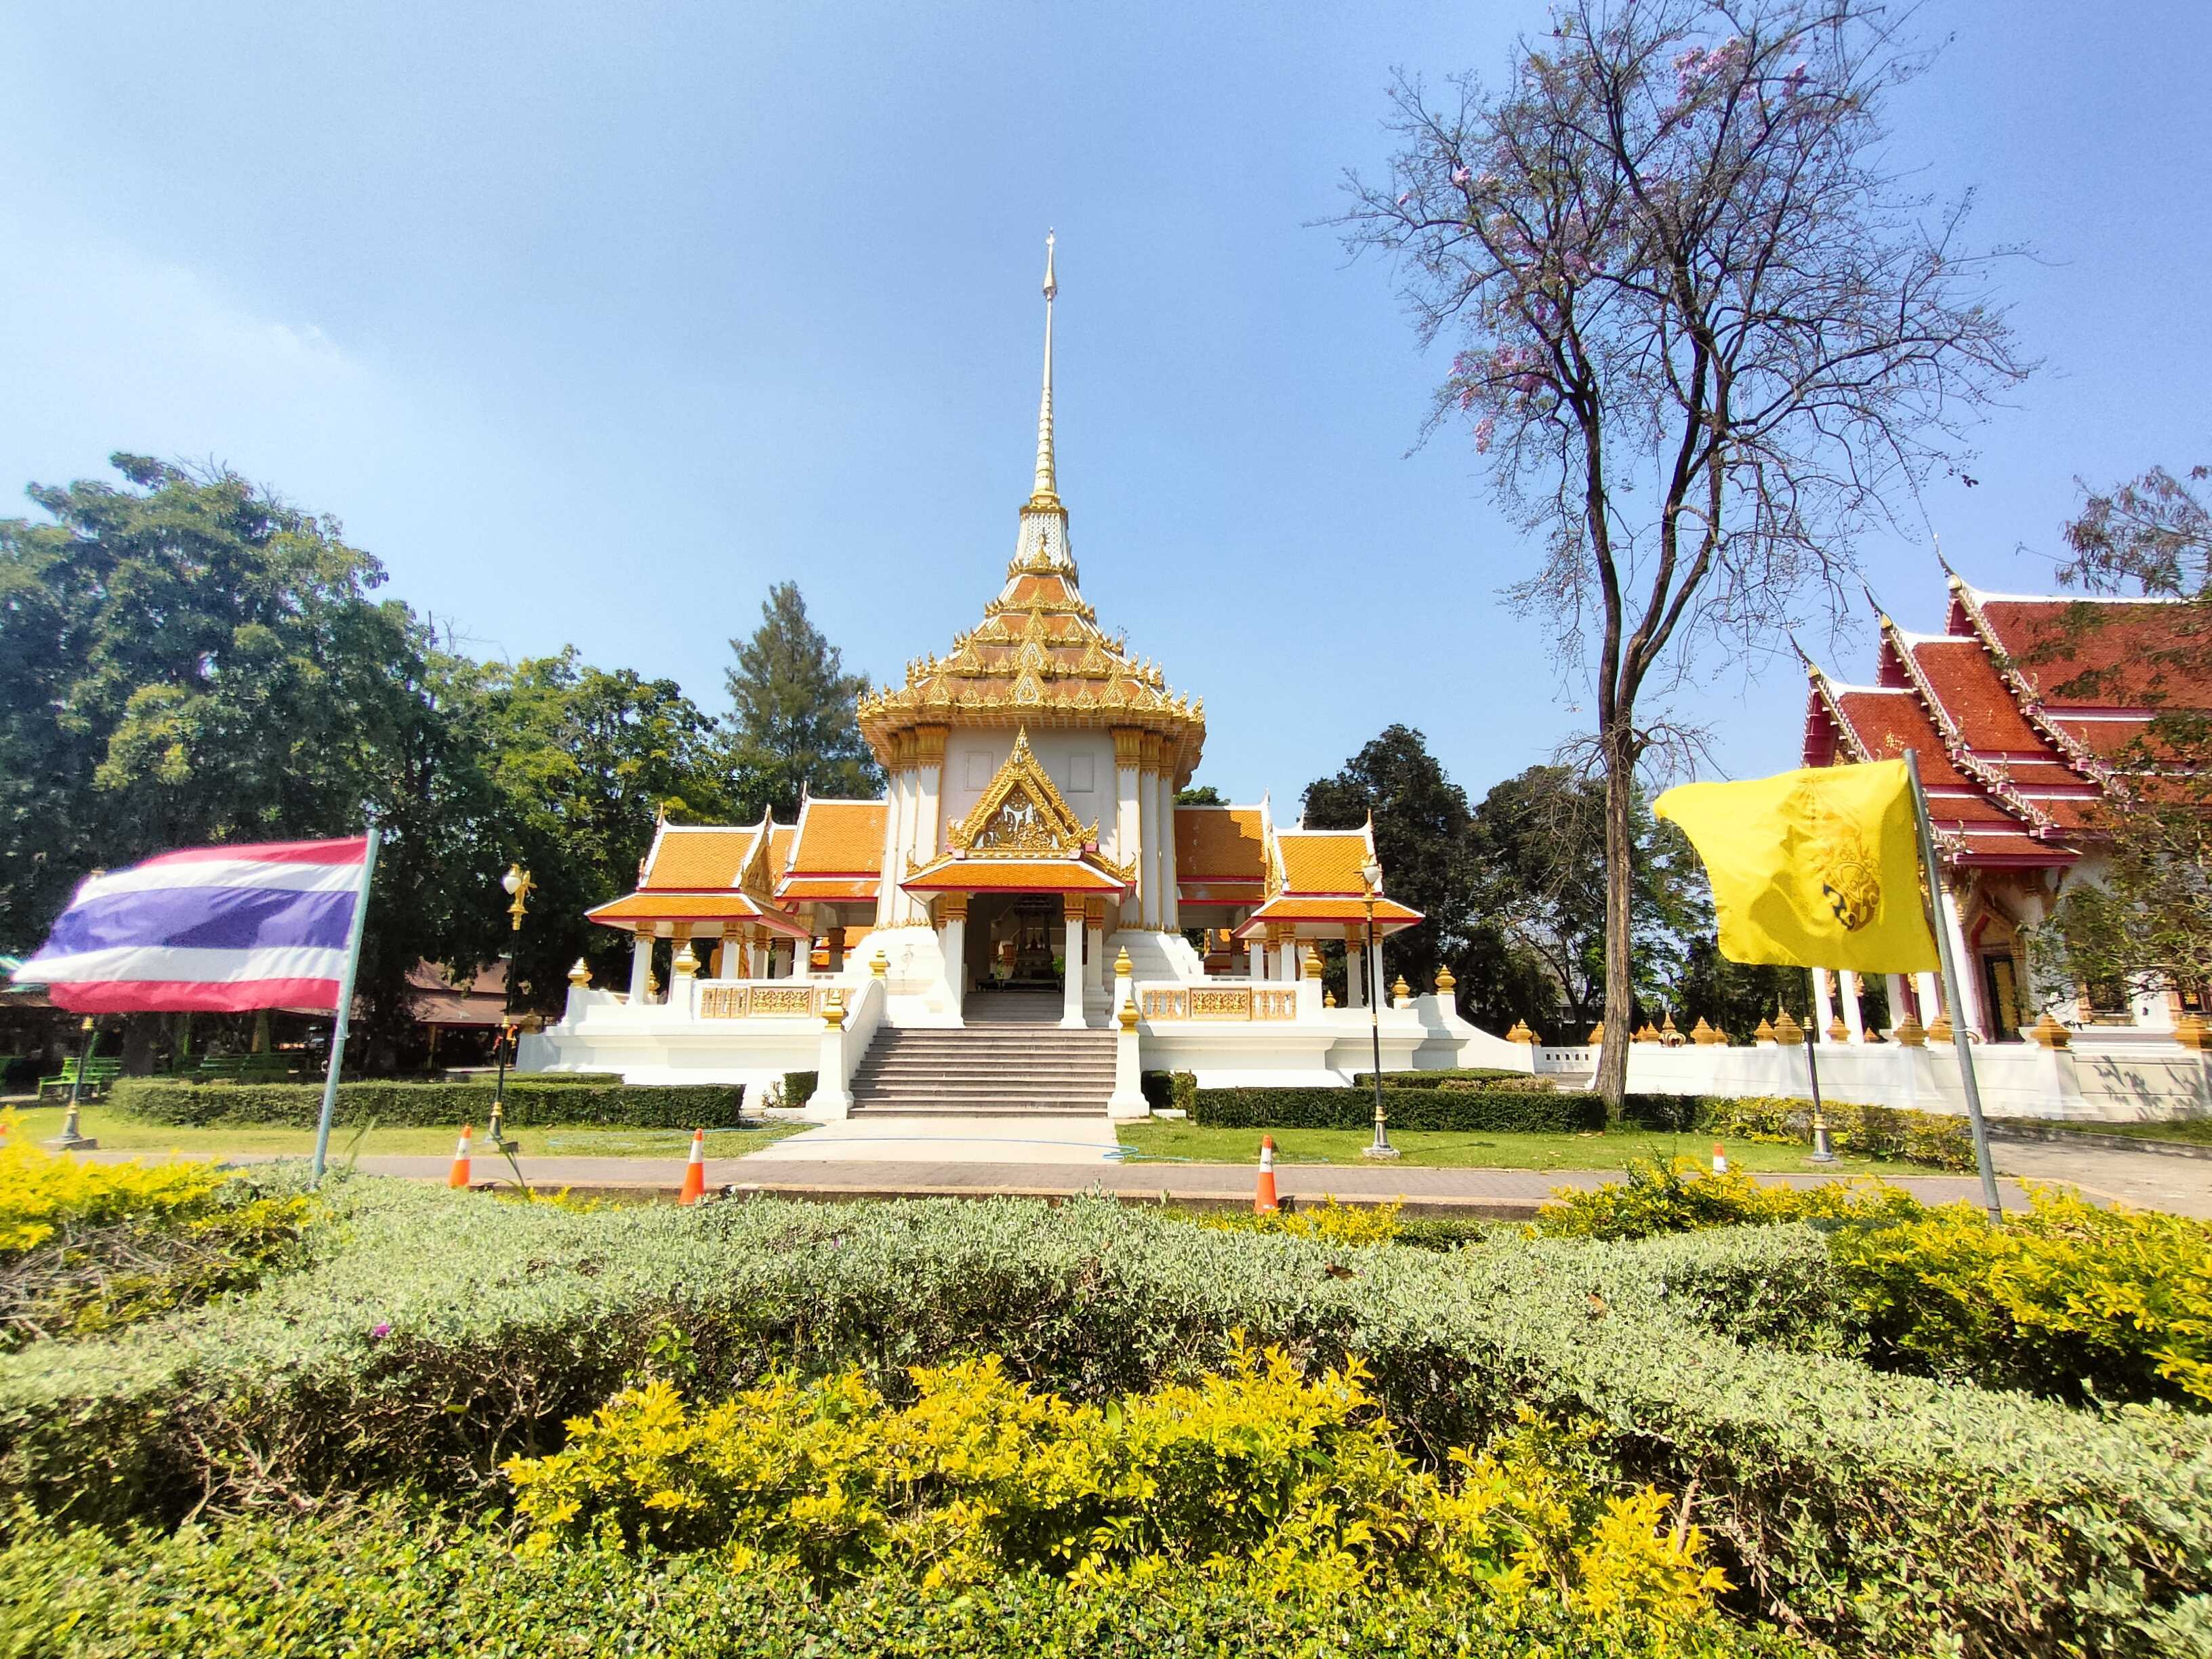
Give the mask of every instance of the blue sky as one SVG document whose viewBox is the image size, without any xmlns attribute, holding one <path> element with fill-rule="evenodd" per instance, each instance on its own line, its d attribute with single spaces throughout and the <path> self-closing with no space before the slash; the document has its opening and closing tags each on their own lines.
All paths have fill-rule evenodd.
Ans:
<svg viewBox="0 0 2212 1659">
<path fill-rule="evenodd" d="M 1344 167 L 1380 167 L 1389 71 L 1496 70 L 1538 4 L 1203 5 L 301 5 L 202 3 L 1 7 L 0 483 L 99 475 L 111 449 L 218 459 L 325 513 L 387 564 L 395 592 L 483 654 L 539 654 L 573 641 L 594 661 L 672 676 L 718 710 L 729 635 L 750 631 L 768 584 L 793 576 L 851 665 L 884 679 L 973 622 L 1000 580 L 1030 475 L 1045 227 L 1060 232 L 1060 472 L 1088 598 L 1209 713 L 1205 781 L 1285 803 L 1391 720 L 1414 724 L 1475 795 L 1587 725 L 1591 698 L 1553 670 L 1544 634 L 1495 599 L 1528 563 L 1457 435 L 1414 447 L 1441 358 L 1418 355 L 1384 265 L 1347 262 L 1328 229 Z M 1954 44 L 1899 105 L 1897 148 L 1939 191 L 1978 186 L 1979 234 L 2039 249 L 2002 278 L 2042 374 L 1979 434 L 1978 489 L 1942 482 L 1922 504 L 1954 563 L 1986 587 L 2043 588 L 2073 483 L 2207 459 L 2205 287 L 2212 7 L 2145 4 L 2115 29 L 2101 7 L 1930 0 L 1922 22 Z M 1717 728 L 1718 764 L 1740 775 L 1795 763 L 1803 680 L 1787 649 L 1714 665 L 1686 708 Z M 1917 535 L 1865 548 L 1874 586 L 1907 626 L 1940 626 L 1942 585 Z M 1818 621 L 1808 635 L 1831 667 L 1863 673 L 1868 634 L 1829 643 Z"/>
</svg>

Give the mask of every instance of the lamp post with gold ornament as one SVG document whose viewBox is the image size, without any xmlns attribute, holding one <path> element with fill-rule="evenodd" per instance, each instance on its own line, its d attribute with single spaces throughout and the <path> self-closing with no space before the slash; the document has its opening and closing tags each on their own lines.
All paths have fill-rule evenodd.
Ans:
<svg viewBox="0 0 2212 1659">
<path fill-rule="evenodd" d="M 488 1139 L 493 1150 L 502 1152 L 512 1151 L 515 1144 L 503 1137 L 504 1083 L 515 1032 L 512 1010 L 516 966 L 516 952 L 512 945 L 506 958 L 502 1012 L 496 1042 L 498 1066 L 494 1101 L 490 1113 Z M 518 863 L 513 863 L 500 884 L 513 901 L 508 908 L 512 933 L 519 935 L 526 911 L 528 897 L 534 890 L 534 878 Z"/>
<path fill-rule="evenodd" d="M 1379 863 L 1370 856 L 1361 866 L 1366 928 L 1366 948 L 1370 964 L 1375 968 L 1377 982 L 1370 988 L 1370 1026 L 1372 1044 L 1374 1106 L 1374 1138 L 1370 1146 L 1363 1149 L 1362 1156 L 1373 1158 L 1395 1158 L 1400 1152 L 1388 1141 L 1380 1062 L 1379 1012 L 1384 990 L 1379 981 L 1380 969 L 1374 912 L 1382 875 Z"/>
<path fill-rule="evenodd" d="M 46 1146 L 57 1151 L 95 1150 L 99 1142 L 81 1133 L 80 1097 L 95 1036 L 95 1020 L 88 1014 L 82 1019 L 80 1045 L 74 1066 L 70 1073 L 70 1085 L 65 1120 L 58 1134 L 46 1142 Z"/>
</svg>

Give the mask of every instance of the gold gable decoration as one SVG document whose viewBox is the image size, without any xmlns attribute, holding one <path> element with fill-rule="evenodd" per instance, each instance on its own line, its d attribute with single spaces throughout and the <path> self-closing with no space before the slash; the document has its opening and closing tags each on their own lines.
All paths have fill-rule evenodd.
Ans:
<svg viewBox="0 0 2212 1659">
<path fill-rule="evenodd" d="M 1064 800 L 1029 744 L 1025 727 L 1018 730 L 1012 750 L 967 817 L 947 830 L 947 843 L 955 854 L 980 858 L 1080 858 L 1097 840 L 1097 824 L 1083 825 Z"/>
</svg>

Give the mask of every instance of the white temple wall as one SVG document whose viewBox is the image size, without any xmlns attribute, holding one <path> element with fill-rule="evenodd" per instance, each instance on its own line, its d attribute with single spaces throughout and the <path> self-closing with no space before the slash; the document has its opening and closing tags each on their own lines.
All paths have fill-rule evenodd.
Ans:
<svg viewBox="0 0 2212 1659">
<path fill-rule="evenodd" d="M 1030 747 L 1073 812 L 1085 826 L 1097 821 L 1103 843 L 1113 839 L 1115 811 L 1115 759 L 1110 733 L 1095 730 L 1030 730 Z M 1016 730 L 954 727 L 948 737 L 940 793 L 941 808 L 936 844 L 944 846 L 945 826 L 963 820 L 980 799 L 1012 750 Z"/>
</svg>

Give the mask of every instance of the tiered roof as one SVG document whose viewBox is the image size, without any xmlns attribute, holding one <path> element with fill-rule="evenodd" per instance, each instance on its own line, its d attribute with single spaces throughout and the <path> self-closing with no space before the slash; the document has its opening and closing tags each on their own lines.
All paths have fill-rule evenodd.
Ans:
<svg viewBox="0 0 2212 1659">
<path fill-rule="evenodd" d="M 2075 599 L 1982 593 L 1953 574 L 1944 634 L 1923 635 L 1902 629 L 1876 608 L 1881 641 L 1873 685 L 1838 683 L 1807 659 L 1810 685 L 1802 757 L 1808 766 L 1892 758 L 1917 750 L 1936 836 L 1954 863 L 1982 866 L 2070 865 L 2097 839 L 2096 807 L 2110 791 L 2127 786 L 2109 763 L 2155 717 L 2141 656 L 2172 643 L 2182 612 L 2161 600 L 2102 599 L 2087 602 L 2113 608 L 2109 624 L 2072 637 L 2061 626 Z M 2212 686 L 2160 687 L 2174 707 L 2212 707 Z M 2069 688 L 2085 676 L 2095 682 L 2094 692 Z M 2064 659 L 2041 660 L 2056 647 Z"/>
<path fill-rule="evenodd" d="M 1236 938 L 1251 939 L 1273 924 L 1304 925 L 1310 931 L 1366 922 L 1370 917 L 1363 869 L 1375 860 L 1371 821 L 1359 830 L 1275 830 L 1269 841 L 1265 900 L 1236 931 Z M 1378 933 L 1386 935 L 1419 922 L 1422 914 L 1379 894 L 1373 901 L 1372 917 Z"/>
<path fill-rule="evenodd" d="M 948 653 L 909 661 L 902 685 L 860 701 L 860 728 L 881 761 L 890 763 L 897 741 L 918 727 L 963 725 L 1127 728 L 1157 733 L 1166 744 L 1165 761 L 1178 787 L 1196 770 L 1206 732 L 1202 702 L 1170 690 L 1158 665 L 1130 655 L 1124 636 L 1104 634 L 1081 594 L 1068 538 L 1068 514 L 1057 493 L 1053 418 L 1052 306 L 1056 289 L 1048 238 L 1044 368 L 1033 492 L 1019 511 L 1017 548 L 1000 594 L 986 605 L 981 623 L 955 639 Z"/>
</svg>

